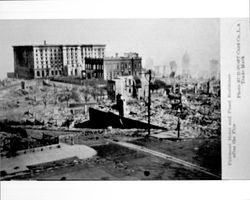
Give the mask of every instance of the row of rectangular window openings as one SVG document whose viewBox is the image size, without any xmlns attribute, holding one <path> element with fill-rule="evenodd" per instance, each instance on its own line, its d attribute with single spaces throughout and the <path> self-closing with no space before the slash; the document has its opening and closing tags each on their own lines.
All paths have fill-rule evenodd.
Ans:
<svg viewBox="0 0 250 200">
<path fill-rule="evenodd" d="M 63 55 L 62 54 L 62 52 L 56 51 L 58 52 L 48 51 L 39 51 L 41 52 L 36 52 L 36 55 L 51 54 Z M 81 51 L 80 53 L 83 54 L 104 54 L 104 51 L 100 52 L 102 51 L 98 52 L 94 51 L 90 52 L 84 51 L 86 52 Z M 67 56 L 69 54 L 80 54 L 78 53 L 80 52 L 72 51 L 70 52 L 66 52 Z"/>
<path fill-rule="evenodd" d="M 59 61 L 59 62 L 63 59 L 39 59 L 41 60 L 37 59 L 36 58 L 37 63 L 38 61 L 43 62 L 44 61 L 45 62 L 46 61 L 47 62 L 49 61 L 54 62 L 52 61 L 57 62 Z"/>
<path fill-rule="evenodd" d="M 41 56 L 41 57 L 45 55 L 46 56 L 50 55 L 53 56 L 53 55 L 56 56 L 60 56 L 61 58 L 62 54 L 48 53 L 43 53 L 45 54 L 41 53 L 41 54 L 36 53 L 35 55 L 37 56 Z"/>
<path fill-rule="evenodd" d="M 35 66 L 39 67 L 37 68 L 41 68 L 48 67 L 46 68 L 51 67 L 57 67 L 58 68 L 64 66 L 61 64 L 47 65 L 42 65 L 44 64 L 40 65 L 39 64 Z M 75 66 L 77 65 L 73 65 L 71 66 Z"/>
<path fill-rule="evenodd" d="M 55 55 L 55 54 L 56 53 L 49 53 L 43 52 L 45 53 L 41 52 L 39 53 L 41 54 L 36 53 L 36 56 L 40 55 L 43 56 L 41 55 L 46 55 L 50 54 L 51 55 Z M 77 51 L 76 53 L 70 52 L 72 53 L 66 53 L 66 55 L 78 55 Z M 88 53 L 84 52 L 86 53 L 81 52 L 81 55 L 85 55 L 83 54 L 87 55 L 91 55 L 92 53 Z M 104 53 L 94 53 L 95 54 L 99 54 L 99 55 L 103 54 L 104 56 Z M 56 55 L 63 55 L 61 54 L 57 53 L 59 54 L 56 54 Z"/>
<path fill-rule="evenodd" d="M 46 47 L 42 49 L 36 49 L 36 51 L 43 50 L 61 50 L 61 48 L 46 48 Z M 81 48 L 79 49 L 91 50 L 95 50 L 100 51 L 98 50 L 102 50 L 105 48 L 96 48 L 98 49 L 94 48 L 88 48 L 90 47 L 86 48 Z M 76 50 L 80 48 L 78 47 L 65 47 L 67 48 L 63 47 L 67 50 Z"/>
<path fill-rule="evenodd" d="M 47 62 L 49 61 L 43 62 L 44 61 L 38 62 L 37 60 L 36 64 L 44 64 L 49 65 L 54 64 L 52 65 L 57 64 L 62 64 L 62 62 Z M 75 61 L 69 62 L 68 60 L 67 64 L 82 64 L 80 63 Z M 97 64 L 96 66 L 98 66 Z M 86 65 L 85 64 L 85 66 L 86 66 Z M 101 66 L 102 66 L 102 65 L 101 64 Z"/>
<path fill-rule="evenodd" d="M 49 62 L 48 60 L 44 61 L 43 60 L 39 61 L 38 60 L 35 62 L 40 63 L 62 63 L 62 61 L 60 60 L 54 60 Z"/>
<path fill-rule="evenodd" d="M 67 56 L 67 59 L 71 59 L 69 58 L 73 59 L 76 58 L 74 59 L 78 59 L 78 57 L 81 57 L 79 56 L 70 56 L 72 57 Z M 42 59 L 46 59 L 47 61 L 48 57 L 46 57 L 40 56 L 42 57 L 36 57 L 37 61 L 38 59 L 38 58 Z M 61 57 L 55 57 L 57 56 L 54 57 L 52 56 L 49 58 L 54 59 L 61 59 Z M 94 55 L 95 59 L 97 56 L 97 58 L 101 58 L 105 56 L 98 56 Z M 82 59 L 85 57 L 83 56 L 82 57 L 81 55 Z M 91 57 L 91 56 L 87 56 L 89 57 Z M 86 55 L 85 58 L 86 57 L 87 57 Z"/>
<path fill-rule="evenodd" d="M 63 52 L 59 49 L 38 49 L 40 50 L 35 50 L 36 53 L 41 52 Z M 102 52 L 105 50 L 103 49 L 91 49 L 93 50 L 89 49 L 87 49 L 83 50 L 85 49 L 80 49 L 81 52 Z M 73 50 L 69 49 L 66 49 L 66 52 L 74 52 L 79 50 L 77 49 Z"/>
<path fill-rule="evenodd" d="M 39 61 L 41 62 L 37 61 L 36 64 L 61 64 L 63 63 L 59 61 L 57 62 L 49 62 L 45 61 L 47 62 Z"/>
<path fill-rule="evenodd" d="M 90 56 L 86 56 L 84 57 L 90 58 L 94 57 L 101 58 L 105 56 L 97 55 L 92 56 L 88 55 Z M 84 58 L 83 54 L 82 56 L 69 56 L 65 57 L 68 58 L 66 59 L 73 58 L 71 59 L 80 57 Z"/>
<path fill-rule="evenodd" d="M 40 52 L 36 52 L 36 55 L 42 55 L 47 54 L 45 55 L 49 54 L 53 54 L 62 55 L 62 52 L 53 52 L 49 51 L 51 52 L 41 51 Z M 93 54 L 91 53 L 98 54 L 103 54 L 103 52 L 81 52 L 81 54 Z M 78 52 L 66 52 L 66 54 L 78 54 Z"/>
<path fill-rule="evenodd" d="M 84 58 L 83 54 L 82 56 L 67 56 L 67 59 L 71 58 L 71 59 L 75 58 L 76 60 L 78 57 L 82 57 L 82 60 Z M 53 56 L 55 57 L 52 56 L 50 57 L 49 58 L 53 59 L 60 59 L 63 57 L 59 56 L 61 57 Z M 48 59 L 48 58 L 47 56 L 43 57 L 42 55 L 41 57 L 37 56 L 36 59 L 40 58 L 41 59 Z M 92 56 L 94 57 L 101 58 L 105 56 L 97 55 Z M 89 55 L 90 56 L 85 56 L 86 57 L 93 57 Z"/>
<path fill-rule="evenodd" d="M 37 60 L 61 60 L 64 58 L 60 57 L 36 57 Z"/>
<path fill-rule="evenodd" d="M 57 64 L 60 65 L 63 63 L 59 61 L 60 62 L 51 62 L 45 61 L 47 62 L 39 61 L 41 62 L 37 61 L 36 60 L 36 64 L 40 65 L 40 64 L 44 65 L 42 64 L 51 65 L 52 64 L 53 65 Z M 70 61 L 72 62 L 68 61 L 67 64 L 81 64 L 79 62 L 75 61 Z M 87 66 L 86 64 L 85 66 Z M 96 66 L 98 66 L 97 64 Z M 102 66 L 101 64 L 100 66 Z"/>
<path fill-rule="evenodd" d="M 47 53 L 43 54 L 39 54 L 41 55 L 37 54 L 36 55 L 38 58 L 39 56 L 42 57 L 44 56 L 42 55 L 47 56 L 49 55 L 49 54 L 45 54 Z M 52 55 L 56 55 L 54 57 L 58 56 L 62 57 L 61 56 L 63 55 L 60 54 L 50 54 L 50 56 L 51 57 L 52 57 L 54 56 Z M 76 56 L 74 57 L 78 56 L 78 54 L 66 54 L 67 58 L 68 57 L 71 55 L 72 56 Z M 104 54 L 94 54 L 94 55 L 98 56 L 96 55 L 100 56 L 104 56 Z M 92 54 L 86 54 L 84 55 L 87 56 L 91 56 Z M 80 54 L 83 56 L 84 54 Z"/>
<path fill-rule="evenodd" d="M 53 48 L 55 49 L 49 48 L 45 48 L 41 49 L 37 49 L 35 50 L 36 52 L 41 51 L 39 52 L 44 51 L 61 51 L 61 49 L 57 48 L 59 49 Z"/>
<path fill-rule="evenodd" d="M 41 51 L 36 51 L 36 54 L 40 53 L 41 54 L 46 53 L 44 54 L 51 53 L 59 53 L 57 54 L 61 53 L 60 54 L 63 52 L 59 51 L 55 51 L 51 50 L 49 51 L 45 51 L 39 50 Z M 103 51 L 81 51 L 81 54 L 85 53 L 86 54 L 91 53 L 89 54 L 94 53 L 102 54 L 105 52 Z M 72 54 L 75 53 L 73 54 L 80 52 L 78 51 L 66 51 L 66 54 Z"/>
<path fill-rule="evenodd" d="M 62 62 L 62 59 L 41 59 L 43 60 L 36 59 L 36 62 L 49 62 L 47 61 L 54 62 Z"/>
<path fill-rule="evenodd" d="M 62 53 L 62 51 L 58 50 L 59 51 L 55 50 L 41 50 L 39 51 L 34 52 L 37 53 L 50 53 L 48 52 L 53 53 Z M 97 51 L 93 50 L 95 51 L 80 51 L 82 53 L 94 53 L 92 52 L 97 53 L 104 53 L 104 51 Z M 66 53 L 78 53 L 79 51 L 66 51 Z"/>
<path fill-rule="evenodd" d="M 55 72 L 55 74 L 51 72 L 51 75 L 60 75 L 63 73 L 60 71 L 57 72 L 59 73 Z M 41 75 L 44 76 L 45 74 L 48 75 L 50 74 L 45 72 L 47 71 L 43 71 L 43 73 L 41 72 Z M 37 77 L 40 77 L 40 73 L 38 70 L 37 73 Z"/>
<path fill-rule="evenodd" d="M 58 69 L 63 67 L 63 65 L 43 65 L 41 66 L 36 66 L 37 69 L 47 69 L 54 68 L 58 68 Z M 81 66 L 77 65 L 69 65 L 66 67 L 74 67 L 72 68 L 80 67 L 81 69 Z M 87 71 L 87 68 L 86 69 Z"/>
<path fill-rule="evenodd" d="M 55 73 L 59 72 L 57 73 L 62 73 L 62 71 L 60 70 L 51 70 L 50 72 L 52 73 L 56 72 Z M 48 72 L 50 71 L 45 70 L 41 71 L 42 70 L 37 70 L 39 71 L 35 71 L 38 73 L 43 72 Z"/>
<path fill-rule="evenodd" d="M 44 65 L 44 64 L 47 65 L 60 65 L 63 63 L 59 62 L 54 62 L 50 63 L 46 62 L 47 63 L 41 62 L 36 62 L 37 65 L 41 65 L 39 64 Z M 75 63 L 70 63 L 73 64 Z"/>
<path fill-rule="evenodd" d="M 50 70 L 51 73 L 55 73 L 53 72 L 58 73 L 56 72 L 60 73 L 63 71 L 60 70 Z M 36 71 L 37 73 L 44 72 L 50 73 L 48 72 L 50 71 L 44 70 L 40 70 Z"/>
<path fill-rule="evenodd" d="M 45 60 L 43 61 L 47 60 L 45 61 L 51 60 L 49 61 L 58 60 L 58 61 L 63 60 L 59 58 L 51 59 L 46 59 L 48 58 L 44 59 L 40 59 L 36 58 L 36 61 L 40 61 L 38 60 L 42 61 Z"/>
<path fill-rule="evenodd" d="M 61 53 L 61 50 L 57 49 L 59 50 L 53 49 L 55 50 L 51 49 L 45 49 L 43 50 L 36 50 L 36 53 L 40 52 L 41 53 L 46 52 L 44 53 L 50 52 Z M 81 50 L 81 53 L 86 52 L 84 53 L 89 52 L 96 52 L 101 53 L 104 51 L 100 50 L 84 50 L 86 51 Z M 76 50 L 68 50 L 67 48 L 66 53 L 70 53 L 79 51 L 78 50 L 74 51 Z"/>
<path fill-rule="evenodd" d="M 36 58 L 36 61 L 49 61 L 47 60 L 52 61 L 60 61 L 63 60 L 59 58 L 49 59 L 48 58 L 42 59 L 44 58 L 40 59 Z"/>
<path fill-rule="evenodd" d="M 52 49 L 46 48 L 48 49 L 44 48 L 46 49 L 38 49 L 40 50 L 36 49 L 35 51 L 37 52 L 41 51 L 39 52 L 46 52 L 44 51 L 49 52 L 47 51 L 54 52 L 52 51 L 57 52 L 61 52 L 61 49 Z M 78 51 L 78 48 L 73 49 L 73 48 L 69 49 L 66 49 L 67 53 L 69 51 Z M 86 51 L 91 51 L 91 49 L 87 49 Z M 97 52 L 98 51 L 99 51 L 101 50 L 97 50 Z M 96 51 L 96 50 L 96 49 L 93 50 Z M 83 50 L 82 48 L 81 50 Z"/>
<path fill-rule="evenodd" d="M 40 61 L 36 60 L 36 63 L 39 64 L 59 64 L 57 63 L 61 64 L 63 63 L 59 60 L 55 61 L 51 61 L 49 62 L 48 60 L 44 61 Z M 65 63 L 70 64 L 72 64 L 79 63 L 80 65 L 79 61 L 75 60 L 69 60 Z M 87 66 L 87 65 L 88 64 L 84 65 Z M 83 64 L 83 59 L 82 62 Z"/>
<path fill-rule="evenodd" d="M 41 57 L 50 55 L 52 58 L 54 54 L 54 56 L 60 56 L 61 58 L 62 54 L 57 54 L 47 53 L 49 54 L 45 53 L 41 53 L 41 54 L 36 53 L 36 57 L 40 57 L 39 56 Z M 82 53 L 81 54 L 83 57 L 85 54 L 86 58 L 88 56 L 93 56 L 91 55 L 98 56 L 104 56 L 104 53 L 92 53 L 94 54 L 90 53 L 84 53 L 86 54 Z M 76 53 L 66 53 L 66 55 L 67 57 L 71 55 L 72 56 L 77 56 L 80 54 Z"/>
<path fill-rule="evenodd" d="M 80 57 L 84 57 L 82 54 L 82 56 L 74 55 L 76 56 L 71 55 L 73 56 L 68 56 L 67 54 L 67 58 L 71 58 L 69 57 L 73 58 L 76 57 L 74 58 Z M 62 56 L 50 56 L 49 58 L 62 58 Z M 42 58 L 47 58 L 49 57 L 47 56 L 42 57 L 44 56 L 42 56 L 38 57 L 40 56 L 35 57 L 38 59 L 39 58 L 44 59 Z M 104 55 L 93 55 L 94 58 L 95 57 L 104 57 Z M 84 56 L 87 57 L 93 57 L 89 55 L 88 55 Z"/>
<path fill-rule="evenodd" d="M 36 68 L 39 69 L 44 69 L 57 68 L 62 68 L 63 66 L 62 65 L 58 66 L 51 66 L 45 65 L 47 66 L 41 65 L 43 66 Z M 78 67 L 78 65 L 70 65 L 72 66 L 67 66 L 70 67 Z"/>
</svg>

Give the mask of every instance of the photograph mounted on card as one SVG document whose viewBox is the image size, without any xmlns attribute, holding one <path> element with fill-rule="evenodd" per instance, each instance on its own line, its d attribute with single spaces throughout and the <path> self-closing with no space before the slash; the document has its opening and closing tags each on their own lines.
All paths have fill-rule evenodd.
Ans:
<svg viewBox="0 0 250 200">
<path fill-rule="evenodd" d="M 249 79 L 249 34 L 248 19 L 193 18 L 166 18 L 164 19 L 72 19 L 0 20 L 0 37 L 3 42 L 0 48 L 1 68 L 0 85 L 1 180 L 135 180 L 212 180 L 249 178 L 247 154 L 249 155 L 247 128 Z"/>
</svg>

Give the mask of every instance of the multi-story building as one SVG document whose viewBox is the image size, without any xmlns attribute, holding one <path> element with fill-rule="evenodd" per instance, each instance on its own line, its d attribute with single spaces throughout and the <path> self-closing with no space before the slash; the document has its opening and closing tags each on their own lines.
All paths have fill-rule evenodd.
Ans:
<svg viewBox="0 0 250 200">
<path fill-rule="evenodd" d="M 111 80 L 116 78 L 120 76 L 126 76 L 130 75 L 135 76 L 140 76 L 142 68 L 141 61 L 141 57 L 139 57 L 138 53 L 133 53 L 129 52 L 131 53 L 125 53 L 124 56 L 118 56 L 118 54 L 117 53 L 115 57 L 108 57 L 104 58 L 104 79 L 107 80 Z"/>
<path fill-rule="evenodd" d="M 133 75 L 129 75 L 127 76 L 122 76 L 115 78 L 112 80 L 108 80 L 107 83 L 107 92 L 108 96 L 111 100 L 115 100 L 118 94 L 122 96 L 120 97 L 123 99 L 137 98 L 140 97 L 139 91 L 140 92 L 142 86 L 141 84 L 141 80 L 137 77 L 131 76 Z"/>
<path fill-rule="evenodd" d="M 14 54 L 14 66 L 15 76 L 21 78 L 41 78 L 60 75 L 71 76 L 82 76 L 85 72 L 88 79 L 93 77 L 98 78 L 103 78 L 103 61 L 105 54 L 105 45 L 47 45 L 45 41 L 44 45 L 20 46 L 13 46 Z"/>
<path fill-rule="evenodd" d="M 133 76 L 129 75 L 131 76 L 124 76 L 116 78 L 115 78 L 112 80 L 108 80 L 107 85 L 108 97 L 113 100 L 115 100 L 117 95 L 120 94 L 123 99 L 125 98 L 132 97 L 134 85 L 134 80 Z"/>
</svg>

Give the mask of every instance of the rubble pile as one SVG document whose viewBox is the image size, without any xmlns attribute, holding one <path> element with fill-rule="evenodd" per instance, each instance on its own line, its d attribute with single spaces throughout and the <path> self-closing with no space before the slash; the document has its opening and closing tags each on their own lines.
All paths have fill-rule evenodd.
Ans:
<svg viewBox="0 0 250 200">
<path fill-rule="evenodd" d="M 177 128 L 178 118 L 179 118 L 181 124 L 180 131 L 182 137 L 205 137 L 220 136 L 220 100 L 217 96 L 202 95 L 182 96 L 182 110 L 180 111 L 172 109 L 168 97 L 161 94 L 153 93 L 151 103 L 151 122 L 152 124 L 166 128 L 170 131 L 176 132 Z M 147 104 L 144 102 L 137 102 L 135 103 L 130 103 L 127 105 L 132 112 L 130 112 L 128 117 L 142 121 L 147 122 L 148 117 Z"/>
<path fill-rule="evenodd" d="M 95 85 L 73 85 L 65 83 L 39 80 L 33 80 L 31 81 L 26 81 L 24 89 L 18 86 L 9 90 L 6 89 L 0 96 L 0 119 L 4 119 L 16 121 L 31 125 L 40 125 L 46 128 L 60 127 L 73 128 L 75 124 L 83 123 L 88 120 L 88 110 L 86 106 L 89 103 L 92 107 L 100 109 L 107 112 L 112 112 L 119 114 L 112 106 L 116 103 L 97 95 L 102 95 Z M 151 124 L 165 128 L 171 132 L 177 132 L 178 119 L 180 122 L 180 132 L 182 137 L 208 137 L 220 135 L 220 100 L 219 96 L 210 94 L 186 93 L 181 95 L 181 109 L 173 107 L 173 100 L 162 90 L 152 92 L 151 101 Z M 148 123 L 148 113 L 147 100 L 127 99 L 124 108 L 125 117 Z M 119 130 L 116 130 L 118 135 Z M 121 133 L 125 135 L 128 133 Z"/>
<path fill-rule="evenodd" d="M 50 81 L 38 80 L 26 80 L 24 89 L 19 85 L 13 88 L 4 90 L 0 96 L 0 120 L 11 120 L 19 122 L 22 124 L 38 125 L 36 124 L 42 125 L 46 127 L 57 127 L 64 126 L 69 127 L 76 122 L 82 122 L 87 120 L 88 116 L 85 107 L 74 108 L 70 108 L 69 105 L 75 103 L 83 103 L 94 102 L 96 97 L 94 98 L 92 94 L 94 90 L 92 86 L 83 86 L 73 85 L 62 83 L 54 83 Z"/>
</svg>

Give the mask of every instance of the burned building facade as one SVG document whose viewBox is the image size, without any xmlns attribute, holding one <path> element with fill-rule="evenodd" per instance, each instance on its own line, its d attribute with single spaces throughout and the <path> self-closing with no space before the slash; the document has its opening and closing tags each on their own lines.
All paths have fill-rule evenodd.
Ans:
<svg viewBox="0 0 250 200">
<path fill-rule="evenodd" d="M 104 75 L 102 74 L 104 74 L 103 63 L 103 58 L 85 58 L 85 78 L 88 79 L 95 78 L 99 79 L 103 79 Z"/>
<path fill-rule="evenodd" d="M 47 77 L 64 75 L 65 76 L 83 76 L 86 72 L 86 65 L 91 67 L 88 73 L 91 73 L 91 78 L 94 73 L 96 74 L 96 69 L 100 69 L 102 72 L 98 71 L 96 77 L 102 76 L 103 71 L 103 59 L 105 55 L 105 45 L 48 45 L 44 41 L 44 45 L 18 46 L 13 46 L 14 56 L 14 70 L 16 78 L 26 78 L 30 79 L 35 78 L 43 78 Z"/>
<path fill-rule="evenodd" d="M 107 80 L 111 80 L 120 76 L 126 76 L 130 75 L 135 76 L 140 76 L 142 68 L 141 61 L 142 60 L 138 53 L 133 53 L 129 52 L 131 53 L 125 53 L 124 56 L 118 56 L 118 54 L 117 53 L 115 57 L 106 57 L 104 60 L 104 79 Z"/>
<path fill-rule="evenodd" d="M 108 96 L 111 100 L 115 100 L 116 96 L 119 94 L 124 99 L 132 97 L 137 97 L 137 90 L 138 84 L 135 78 L 131 75 L 129 76 L 123 76 L 116 78 L 115 78 L 112 80 L 108 80 L 107 83 L 107 88 Z"/>
</svg>

